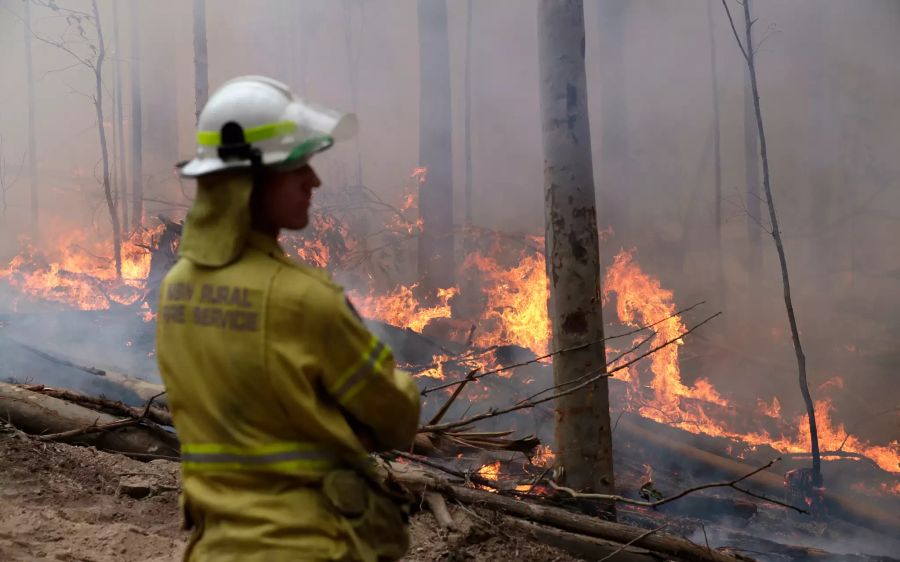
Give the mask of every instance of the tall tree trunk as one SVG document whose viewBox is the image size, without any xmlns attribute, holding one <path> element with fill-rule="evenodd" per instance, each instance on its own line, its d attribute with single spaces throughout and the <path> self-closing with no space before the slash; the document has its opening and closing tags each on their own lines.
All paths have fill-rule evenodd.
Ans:
<svg viewBox="0 0 900 562">
<path fill-rule="evenodd" d="M 554 383 L 560 385 L 581 378 L 588 372 L 604 368 L 605 348 L 603 342 L 598 235 L 584 60 L 585 31 L 582 0 L 541 0 L 538 7 L 540 84 L 544 162 L 546 252 L 550 294 L 550 316 L 552 323 L 552 348 L 557 350 L 598 342 L 579 350 L 560 353 L 553 360 Z M 607 381 L 603 377 L 588 390 L 559 399 L 557 407 L 556 441 L 559 461 L 564 471 L 563 479 L 570 488 L 612 494 L 614 487 L 608 389 Z"/>
<path fill-rule="evenodd" d="M 761 275 L 762 270 L 761 223 L 761 208 L 762 196 L 760 192 L 759 171 L 759 151 L 754 111 L 751 81 L 749 74 L 745 72 L 744 107 L 744 126 L 746 205 L 748 216 L 747 224 L 749 244 L 748 265 L 748 270 L 751 286 L 755 286 Z"/>
<path fill-rule="evenodd" d="M 418 9 L 420 69 L 419 164 L 428 170 L 425 177 L 419 184 L 419 208 L 423 229 L 418 238 L 418 265 L 419 287 L 427 301 L 435 298 L 437 289 L 451 287 L 454 283 L 453 182 L 452 174 L 451 101 L 447 15 L 446 0 L 419 0 Z"/>
<path fill-rule="evenodd" d="M 722 187 L 721 137 L 720 116 L 720 103 L 718 83 L 717 60 L 717 53 L 713 15 L 713 0 L 707 0 L 707 15 L 710 46 L 710 65 L 713 106 L 713 134 L 714 166 L 714 210 L 717 276 L 716 291 L 720 306 L 724 306 L 725 281 L 723 247 Z"/>
<path fill-rule="evenodd" d="M 630 155 L 626 117 L 627 105 L 625 52 L 627 0 L 604 0 L 599 3 L 599 58 L 601 62 L 600 99 L 601 135 L 600 144 L 600 184 L 601 202 L 600 219 L 602 228 L 611 227 L 621 241 L 630 238 L 626 231 L 630 223 L 628 219 L 631 189 L 629 174 Z"/>
<path fill-rule="evenodd" d="M 121 67 L 122 51 L 120 46 L 119 31 L 119 2 L 113 2 L 113 13 L 115 56 L 114 70 L 115 74 L 115 115 L 114 144 L 116 167 L 116 195 L 117 206 L 121 205 L 122 221 L 122 230 L 126 233 L 129 229 L 129 211 L 126 169 L 126 160 L 124 144 L 124 126 Z"/>
<path fill-rule="evenodd" d="M 25 23 L 24 28 L 26 73 L 28 108 L 28 155 L 30 198 L 31 230 L 32 243 L 37 244 L 40 238 L 39 217 L 39 195 L 36 153 L 35 106 L 32 51 L 31 8 L 31 0 L 23 0 L 24 6 L 24 17 Z"/>
<path fill-rule="evenodd" d="M 143 219 L 143 164 L 142 141 L 142 108 L 141 85 L 141 38 L 139 22 L 140 18 L 140 0 L 131 0 L 131 118 L 132 122 L 131 137 L 132 165 L 132 224 L 134 228 L 141 228 Z"/>
<path fill-rule="evenodd" d="M 98 129 L 101 151 L 102 173 L 102 181 L 113 232 L 113 244 L 115 265 L 117 277 L 121 277 L 122 266 L 121 251 L 121 229 L 117 207 L 112 188 L 110 178 L 109 154 L 104 122 L 102 69 L 106 53 L 101 21 L 97 4 L 97 0 L 92 0 L 92 9 L 97 31 L 98 49 L 96 62 L 94 67 L 95 81 L 95 87 L 94 102 L 98 125 Z"/>
<path fill-rule="evenodd" d="M 205 0 L 193 0 L 193 36 L 195 83 L 195 118 L 198 123 L 199 116 L 208 99 L 208 64 L 206 30 Z"/>
<path fill-rule="evenodd" d="M 807 383 L 806 360 L 801 343 L 798 326 L 793 307 L 786 257 L 778 222 L 773 195 L 771 189 L 766 140 L 760 103 L 755 63 L 755 56 L 751 33 L 752 23 L 750 1 L 744 0 L 743 4 L 745 28 L 745 41 L 743 51 L 748 67 L 763 173 L 763 186 L 772 228 L 771 232 L 777 251 L 782 275 L 784 300 L 797 361 L 800 388 L 807 410 L 811 441 L 813 486 L 822 487 L 821 463 L 814 406 Z"/>
</svg>

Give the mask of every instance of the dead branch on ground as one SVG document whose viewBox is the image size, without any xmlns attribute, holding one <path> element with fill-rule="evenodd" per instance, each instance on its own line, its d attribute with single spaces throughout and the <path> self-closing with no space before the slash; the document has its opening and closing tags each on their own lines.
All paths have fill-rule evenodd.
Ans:
<svg viewBox="0 0 900 562">
<path fill-rule="evenodd" d="M 146 419 L 152 405 L 155 399 L 160 397 L 163 393 L 150 398 L 139 416 L 135 418 L 131 417 L 106 423 L 99 424 L 95 421 L 93 424 L 70 430 L 56 433 L 35 436 L 37 440 L 44 441 L 65 441 L 72 438 L 98 432 L 106 432 L 126 427 L 141 425 Z"/>
<path fill-rule="evenodd" d="M 585 375 L 586 380 L 567 390 L 536 400 L 527 400 L 510 407 L 498 409 L 492 409 L 487 412 L 469 417 L 455 422 L 450 422 L 425 426 L 419 429 L 419 432 L 435 432 L 464 427 L 468 426 L 475 422 L 528 408 L 566 396 L 585 388 L 600 379 L 611 376 L 618 371 L 624 369 L 663 348 L 673 344 L 721 314 L 720 312 L 708 317 L 683 333 L 612 369 L 607 370 L 607 366 L 591 371 Z"/>
<path fill-rule="evenodd" d="M 141 409 L 129 406 L 120 401 L 115 401 L 102 397 L 90 396 L 67 390 L 48 387 L 43 385 L 27 385 L 20 385 L 27 390 L 68 401 L 90 408 L 105 411 L 135 419 L 143 417 L 157 424 L 171 426 L 173 422 L 171 413 L 155 404 L 145 413 Z"/>
<path fill-rule="evenodd" d="M 809 514 L 808 510 L 751 492 L 744 488 L 736 486 L 741 482 L 769 468 L 782 459 L 779 457 L 748 473 L 735 479 L 728 481 L 703 484 L 689 488 L 671 496 L 655 501 L 648 501 L 636 500 L 617 495 L 593 493 L 582 493 L 557 484 L 552 480 L 548 482 L 553 489 L 568 494 L 571 498 L 584 499 L 593 499 L 611 501 L 646 507 L 655 508 L 670 503 L 688 495 L 706 489 L 728 487 L 745 494 L 761 500 L 794 510 L 803 514 Z"/>
<path fill-rule="evenodd" d="M 604 521 L 597 518 L 534 502 L 511 498 L 503 495 L 470 488 L 455 484 L 434 474 L 418 470 L 410 470 L 402 465 L 391 464 L 388 477 L 419 494 L 426 490 L 440 493 L 466 504 L 475 505 L 501 512 L 508 515 L 585 536 L 614 542 L 620 545 L 629 544 L 683 560 L 701 562 L 734 562 L 734 558 L 716 551 L 711 551 L 684 538 L 655 531 L 647 535 L 647 530 L 613 522 Z"/>
</svg>

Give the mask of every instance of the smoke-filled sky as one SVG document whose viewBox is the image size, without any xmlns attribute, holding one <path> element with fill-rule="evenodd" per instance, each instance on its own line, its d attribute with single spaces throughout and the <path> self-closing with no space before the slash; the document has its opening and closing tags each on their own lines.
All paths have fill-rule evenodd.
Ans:
<svg viewBox="0 0 900 562">
<path fill-rule="evenodd" d="M 816 350 L 824 352 L 869 339 L 887 347 L 896 333 L 900 272 L 900 107 L 897 93 L 900 88 L 900 3 L 893 0 L 754 0 L 759 77 L 774 189 L 798 298 L 798 312 Z M 620 247 L 638 248 L 637 259 L 685 300 L 711 297 L 714 247 L 713 114 L 711 43 L 715 43 L 720 119 L 726 297 L 720 304 L 734 333 L 786 331 L 775 251 L 763 232 L 763 275 L 749 276 L 744 143 L 744 64 L 719 0 L 585 0 L 586 58 L 600 216 L 620 225 L 603 254 L 609 257 Z M 418 161 L 419 33 L 415 0 L 211 0 L 206 2 L 210 90 L 237 74 L 268 74 L 289 84 L 301 95 L 360 115 L 360 136 L 315 160 L 326 186 L 363 183 L 386 199 L 398 201 Z M 507 232 L 543 233 L 543 182 L 535 0 L 448 0 L 457 224 L 462 222 L 465 164 L 463 160 L 467 21 L 471 15 L 471 133 L 475 224 Z M 193 154 L 194 95 L 192 2 L 181 0 L 118 1 L 118 48 L 112 0 L 98 0 L 108 55 L 105 73 L 107 130 L 110 135 L 116 58 L 123 78 L 126 140 L 130 137 L 132 9 L 139 6 L 146 195 L 153 200 L 185 204 L 193 186 L 176 180 L 172 164 Z M 75 225 L 108 228 L 99 183 L 99 148 L 92 100 L 93 74 L 60 49 L 37 40 L 33 41 L 38 179 L 45 232 L 63 232 Z M 27 169 L 19 170 L 27 147 L 27 100 L 22 1 L 0 0 L 0 130 L 4 185 L 19 176 L 6 195 L 8 208 L 0 218 L 0 259 L 17 252 L 17 235 L 28 232 L 29 200 Z M 896 356 L 857 390 L 861 396 L 891 407 L 897 394 L 879 397 L 878 389 L 896 369 Z M 48 8 L 32 7 L 35 33 L 56 41 L 65 22 Z M 813 383 L 822 382 L 835 373 L 812 354 Z M 58 0 L 61 5 L 89 11 L 87 0 Z M 790 350 L 779 340 L 779 358 L 790 366 Z M 171 211 L 172 204 L 149 202 L 149 211 Z M 619 201 L 619 215 L 610 220 L 607 201 Z M 732 8 L 740 30 L 740 9 Z"/>
</svg>

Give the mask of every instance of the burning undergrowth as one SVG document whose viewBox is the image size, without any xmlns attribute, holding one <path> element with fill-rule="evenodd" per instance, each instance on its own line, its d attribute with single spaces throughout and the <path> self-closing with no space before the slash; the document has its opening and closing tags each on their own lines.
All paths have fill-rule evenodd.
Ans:
<svg viewBox="0 0 900 562">
<path fill-rule="evenodd" d="M 548 291 L 542 238 L 471 229 L 461 232 L 464 252 L 458 257 L 457 286 L 446 288 L 428 305 L 415 282 L 415 238 L 421 228 L 414 195 L 418 177 L 415 173 L 399 206 L 391 204 L 365 188 L 322 191 L 311 226 L 301 233 L 284 236 L 282 243 L 291 256 L 329 270 L 345 287 L 359 311 L 394 349 L 403 368 L 413 371 L 424 393 L 426 418 L 433 421 L 459 382 L 472 373 L 496 372 L 469 382 L 440 419 L 453 420 L 523 402 L 552 386 L 550 360 L 550 329 L 547 312 Z M 620 252 L 605 273 L 603 293 L 608 332 L 644 328 L 627 337 L 607 342 L 611 369 L 626 364 L 651 347 L 675 339 L 642 361 L 618 370 L 611 382 L 613 416 L 632 415 L 713 440 L 725 455 L 753 459 L 781 453 L 800 460 L 809 449 L 809 436 L 801 415 L 784 412 L 777 401 L 760 399 L 758 404 L 736 404 L 704 376 L 685 382 L 681 370 L 681 335 L 688 329 L 684 314 L 678 314 L 675 295 L 637 263 L 635 250 Z M 41 304 L 81 311 L 125 311 L 135 319 L 140 336 L 127 338 L 123 352 L 142 355 L 149 366 L 152 360 L 152 298 L 160 267 L 152 264 L 157 253 L 171 257 L 172 223 L 133 233 L 123 245 L 122 278 L 115 276 L 110 243 L 99 242 L 84 230 L 73 230 L 41 251 L 28 246 L 0 270 L 0 281 L 10 289 L 4 307 L 14 312 Z M 443 437 L 444 442 L 429 445 L 466 455 L 460 462 L 485 479 L 511 489 L 536 486 L 541 473 L 552 469 L 553 413 L 551 402 L 518 411 L 510 418 L 490 418 L 478 426 L 483 433 Z M 900 443 L 876 445 L 850 433 L 832 418 L 832 402 L 827 394 L 816 404 L 825 459 L 838 463 L 870 462 L 894 477 L 867 489 L 873 494 L 897 494 L 896 476 L 900 471 Z M 465 453 L 486 442 L 509 453 L 504 456 Z M 534 442 L 515 437 L 534 433 L 545 444 L 537 451 L 530 450 Z M 531 462 L 510 461 L 524 450 L 530 454 Z M 841 392 L 835 383 L 828 392 Z M 527 363 L 512 370 L 506 366 Z"/>
</svg>

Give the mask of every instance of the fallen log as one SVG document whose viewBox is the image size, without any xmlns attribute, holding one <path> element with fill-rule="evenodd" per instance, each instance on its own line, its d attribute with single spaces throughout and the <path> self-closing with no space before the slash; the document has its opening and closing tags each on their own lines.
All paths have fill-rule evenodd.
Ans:
<svg viewBox="0 0 900 562">
<path fill-rule="evenodd" d="M 60 399 L 27 390 L 18 386 L 0 382 L 0 417 L 25 433 L 38 436 L 45 435 L 58 435 L 60 441 L 75 444 L 93 446 L 99 449 L 145 458 L 162 457 L 175 458 L 179 457 L 179 444 L 175 435 L 153 426 L 133 423 L 124 424 L 121 419 Z M 109 424 L 125 425 L 111 431 Z M 135 422 L 132 418 L 124 422 Z"/>
<path fill-rule="evenodd" d="M 622 549 L 622 545 L 614 542 L 570 532 L 528 521 L 509 517 L 505 524 L 523 532 L 538 542 L 564 550 L 576 556 L 591 560 L 597 560 L 615 554 L 616 562 L 657 562 L 676 561 L 681 560 L 670 556 L 662 555 L 646 549 L 630 546 Z"/>
<path fill-rule="evenodd" d="M 467 504 L 474 504 L 565 531 L 616 543 L 620 546 L 633 542 L 635 546 L 690 562 L 733 562 L 737 559 L 698 545 L 684 538 L 660 533 L 646 535 L 646 530 L 618 523 L 605 521 L 559 508 L 456 485 L 441 477 L 406 465 L 391 463 L 388 477 L 417 493 L 436 491 Z"/>
<path fill-rule="evenodd" d="M 160 425 L 173 426 L 172 414 L 167 410 L 152 404 L 145 415 L 141 408 L 129 406 L 120 401 L 110 400 L 102 397 L 90 396 L 67 390 L 54 388 L 43 385 L 19 385 L 23 389 L 70 402 L 92 409 L 115 415 L 128 417 L 136 419 L 142 417 Z M 157 400 L 162 399 L 161 395 Z"/>
<path fill-rule="evenodd" d="M 145 402 L 151 398 L 165 391 L 165 387 L 161 384 L 153 383 L 113 371 L 106 371 L 103 376 L 109 382 L 120 386 L 134 392 L 141 400 Z M 158 404 L 167 405 L 166 395 L 162 395 L 157 401 Z"/>
<path fill-rule="evenodd" d="M 688 459 L 707 468 L 710 472 L 707 476 L 714 477 L 718 475 L 733 478 L 737 478 L 752 471 L 754 467 L 733 459 L 726 458 L 701 450 L 660 433 L 643 427 L 641 419 L 631 414 L 625 414 L 620 418 L 617 430 L 623 439 L 639 443 L 643 446 L 663 451 L 674 458 Z M 834 515 L 846 517 L 860 525 L 886 533 L 892 536 L 900 536 L 900 514 L 888 512 L 868 502 L 857 501 L 829 490 L 824 490 L 824 501 L 828 511 Z M 775 498 L 784 498 L 784 476 L 768 471 L 763 471 L 746 480 L 744 484 L 755 492 L 765 494 Z"/>
<path fill-rule="evenodd" d="M 163 385 L 150 382 L 111 370 L 99 369 L 95 367 L 81 364 L 78 360 L 57 352 L 51 353 L 15 339 L 7 335 L 0 333 L 0 337 L 4 342 L 8 342 L 52 364 L 65 368 L 80 371 L 91 376 L 92 380 L 97 381 L 97 393 L 102 393 L 107 396 L 114 395 L 118 399 L 127 402 L 134 402 L 131 406 L 143 403 L 164 391 Z M 167 399 L 163 396 L 157 400 L 157 404 L 165 404 Z"/>
</svg>

